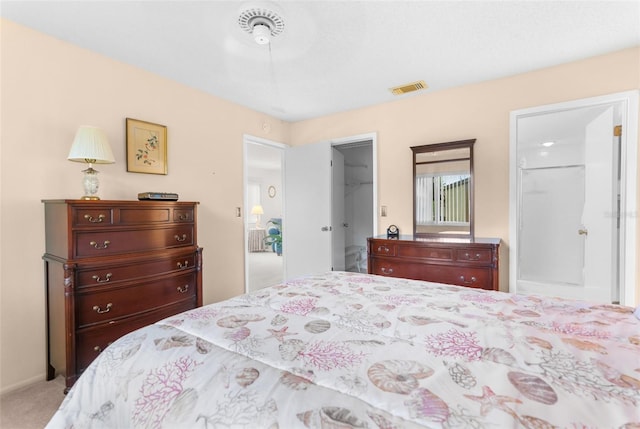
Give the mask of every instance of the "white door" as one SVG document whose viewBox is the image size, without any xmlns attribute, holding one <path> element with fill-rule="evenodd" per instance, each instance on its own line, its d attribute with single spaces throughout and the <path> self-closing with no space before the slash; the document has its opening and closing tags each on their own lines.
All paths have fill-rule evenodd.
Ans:
<svg viewBox="0 0 640 429">
<path fill-rule="evenodd" d="M 345 246 L 346 227 L 347 227 L 345 216 L 345 176 L 344 155 L 337 149 L 333 146 L 332 151 L 332 213 L 332 269 L 336 271 L 343 271 L 346 269 Z"/>
<path fill-rule="evenodd" d="M 268 232 L 270 225 L 266 225 L 271 218 L 282 218 L 283 212 L 283 166 L 285 145 L 281 143 L 270 141 L 252 136 L 244 135 L 244 200 L 245 214 L 244 218 L 245 274 L 245 291 L 250 292 L 279 283 L 284 279 L 284 258 L 271 251 L 271 246 L 264 246 L 263 238 Z M 251 214 L 251 208 L 257 204 L 262 204 L 264 213 L 261 217 L 260 228 L 255 224 L 257 217 Z M 273 193 L 269 193 L 269 188 L 273 189 Z"/>
<path fill-rule="evenodd" d="M 587 125 L 585 136 L 586 151 L 585 156 L 585 199 L 582 222 L 579 233 L 583 240 L 585 260 L 584 271 L 585 271 L 584 298 L 602 302 L 619 301 L 619 288 L 617 276 L 618 264 L 617 256 L 618 234 L 617 218 L 618 180 L 618 148 L 619 140 L 614 134 L 614 128 L 619 122 L 615 121 L 614 106 L 609 108 Z"/>
<path fill-rule="evenodd" d="M 614 135 L 616 107 L 603 105 L 522 118 L 518 120 L 517 160 L 518 164 L 517 261 L 517 292 L 546 294 L 602 302 L 612 302 L 618 294 L 617 274 L 617 220 L 615 216 L 618 192 L 617 187 L 618 152 L 616 146 L 618 140 Z M 527 130 L 540 137 L 527 136 Z M 547 133 L 542 140 L 543 131 Z M 549 133 L 552 129 L 555 135 Z"/>
<path fill-rule="evenodd" d="M 329 141 L 288 148 L 285 152 L 285 214 L 283 222 L 283 252 L 285 256 L 285 277 L 289 279 L 302 275 L 322 273 L 331 270 L 332 263 L 331 226 L 332 217 L 331 210 L 331 150 Z"/>
</svg>

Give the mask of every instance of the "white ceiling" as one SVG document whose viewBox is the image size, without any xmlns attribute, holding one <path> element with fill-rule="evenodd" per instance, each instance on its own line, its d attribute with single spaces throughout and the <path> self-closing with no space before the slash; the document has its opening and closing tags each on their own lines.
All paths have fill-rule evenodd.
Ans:
<svg viewBox="0 0 640 429">
<path fill-rule="evenodd" d="M 420 80 L 427 81 L 428 92 L 511 75 L 640 45 L 640 1 L 279 1 L 275 2 L 257 1 L 9 1 L 1 0 L 0 13 L 3 17 L 69 42 L 284 120 L 295 121 L 414 96 L 425 91 L 399 96 L 391 95 L 389 88 Z M 265 7 L 279 14 L 284 19 L 284 31 L 268 45 L 258 45 L 238 24 L 239 12 L 252 7 Z"/>
</svg>

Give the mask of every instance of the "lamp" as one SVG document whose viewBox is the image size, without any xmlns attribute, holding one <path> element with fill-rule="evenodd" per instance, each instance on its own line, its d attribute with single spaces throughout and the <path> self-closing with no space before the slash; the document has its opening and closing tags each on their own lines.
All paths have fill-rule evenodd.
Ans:
<svg viewBox="0 0 640 429">
<path fill-rule="evenodd" d="M 256 228 L 260 228 L 260 215 L 264 214 L 263 207 L 260 205 L 254 205 L 251 210 L 251 214 L 254 215 L 256 215 L 257 220 L 256 221 Z"/>
<path fill-rule="evenodd" d="M 77 131 L 67 159 L 71 161 L 88 163 L 89 167 L 84 172 L 83 184 L 85 191 L 85 195 L 80 199 L 87 200 L 99 200 L 100 198 L 96 195 L 99 187 L 98 172 L 91 166 L 98 163 L 103 164 L 114 163 L 115 160 L 106 135 L 101 129 L 91 126 L 80 126 Z"/>
</svg>

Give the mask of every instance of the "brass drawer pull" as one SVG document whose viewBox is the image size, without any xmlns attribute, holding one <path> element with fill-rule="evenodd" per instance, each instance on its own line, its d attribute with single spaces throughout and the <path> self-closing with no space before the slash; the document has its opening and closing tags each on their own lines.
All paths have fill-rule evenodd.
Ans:
<svg viewBox="0 0 640 429">
<path fill-rule="evenodd" d="M 185 260 L 184 263 L 180 262 L 177 262 L 177 267 L 180 269 L 184 269 L 188 268 L 188 264 L 189 264 L 188 260 Z"/>
<path fill-rule="evenodd" d="M 103 279 L 98 275 L 93 275 L 92 278 L 98 283 L 104 283 L 109 282 L 112 276 L 112 273 L 107 273 L 104 279 Z"/>
<path fill-rule="evenodd" d="M 388 268 L 384 267 L 381 267 L 381 269 L 382 273 L 387 274 L 392 274 L 393 272 L 394 271 L 392 267 Z"/>
<path fill-rule="evenodd" d="M 470 280 L 466 280 L 465 276 L 460 276 L 460 281 L 466 284 L 472 284 L 476 282 L 477 282 L 477 278 L 474 276 L 471 277 Z"/>
<path fill-rule="evenodd" d="M 100 214 L 97 218 L 94 218 L 90 215 L 85 213 L 84 218 L 87 220 L 91 223 L 102 223 L 103 221 L 106 217 L 104 214 Z"/>
<path fill-rule="evenodd" d="M 91 241 L 89 244 L 96 249 L 106 249 L 110 243 L 110 241 L 109 240 L 105 240 L 102 245 L 94 241 Z"/>
<path fill-rule="evenodd" d="M 465 259 L 472 261 L 476 261 L 481 259 L 481 255 L 478 253 L 477 253 L 473 256 L 468 252 L 464 254 Z"/>
<path fill-rule="evenodd" d="M 188 291 L 189 287 L 188 283 L 187 285 L 186 285 L 182 287 L 179 286 L 177 287 L 177 291 L 181 293 L 186 293 Z"/>
<path fill-rule="evenodd" d="M 189 215 L 187 214 L 180 214 L 179 213 L 178 218 L 180 221 L 184 221 L 189 220 Z"/>
<path fill-rule="evenodd" d="M 92 349 L 95 351 L 99 353 L 101 353 L 103 351 L 102 347 L 98 346 L 96 346 Z M 112 344 L 112 342 L 108 342 L 110 343 L 107 343 L 107 347 Z"/>
<path fill-rule="evenodd" d="M 181 237 L 177 235 L 174 236 L 175 240 L 179 242 L 183 242 L 186 241 L 187 237 L 187 235 L 185 234 L 183 234 L 182 237 Z"/>
<path fill-rule="evenodd" d="M 377 252 L 382 252 L 389 253 L 390 249 L 386 246 L 382 245 L 377 248 Z"/>
<path fill-rule="evenodd" d="M 93 305 L 93 310 L 100 314 L 102 314 L 106 313 L 110 311 L 113 305 L 112 303 L 108 303 L 106 306 L 106 308 L 104 310 L 100 307 L 96 305 L 94 307 Z"/>
</svg>

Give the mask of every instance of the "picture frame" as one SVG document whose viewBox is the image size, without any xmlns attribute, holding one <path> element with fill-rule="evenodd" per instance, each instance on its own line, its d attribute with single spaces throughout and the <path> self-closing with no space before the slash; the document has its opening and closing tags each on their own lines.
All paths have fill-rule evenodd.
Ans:
<svg viewBox="0 0 640 429">
<path fill-rule="evenodd" d="M 127 172 L 168 175 L 167 149 L 167 127 L 162 125 L 140 120 L 130 118 L 126 118 L 126 136 Z"/>
</svg>

